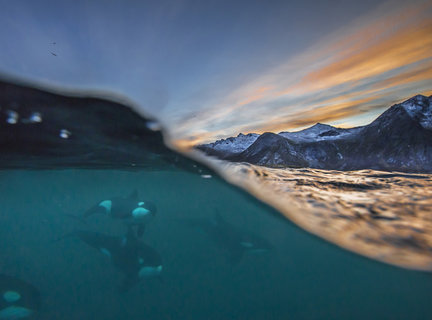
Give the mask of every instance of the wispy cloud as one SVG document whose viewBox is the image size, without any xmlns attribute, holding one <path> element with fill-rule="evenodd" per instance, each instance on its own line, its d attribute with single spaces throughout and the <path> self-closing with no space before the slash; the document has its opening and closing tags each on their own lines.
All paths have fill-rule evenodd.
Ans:
<svg viewBox="0 0 432 320">
<path fill-rule="evenodd" d="M 200 110 L 190 119 L 186 119 L 176 129 L 177 136 L 184 137 L 183 144 L 187 141 L 195 143 L 235 134 L 239 132 L 254 132 L 290 130 L 320 122 L 331 123 L 358 124 L 359 115 L 363 121 L 373 120 L 363 115 L 376 115 L 376 109 L 381 109 L 394 102 L 418 93 L 431 93 L 432 86 L 432 2 L 414 2 L 403 7 L 394 8 L 390 3 L 375 10 L 373 14 L 363 17 L 314 45 L 304 52 L 281 62 L 278 67 L 256 77 L 231 91 L 225 98 L 203 101 Z"/>
</svg>

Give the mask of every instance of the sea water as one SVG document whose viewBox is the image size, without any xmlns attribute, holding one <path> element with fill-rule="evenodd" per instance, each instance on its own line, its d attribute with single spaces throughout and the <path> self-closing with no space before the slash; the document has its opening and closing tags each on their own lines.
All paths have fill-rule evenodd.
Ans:
<svg viewBox="0 0 432 320">
<path fill-rule="evenodd" d="M 264 201 L 271 204 L 290 220 L 307 230 L 345 248 L 375 259 L 402 267 L 432 272 L 432 221 L 431 217 L 432 203 L 432 174 L 415 174 L 369 170 L 346 171 L 324 170 L 305 168 L 283 168 L 275 169 L 256 166 L 244 163 L 231 163 L 214 160 L 210 162 L 230 181 L 239 185 Z"/>
<path fill-rule="evenodd" d="M 319 319 L 432 319 L 431 299 L 432 279 L 429 273 L 409 270 L 371 260 L 338 247 L 297 227 L 277 211 L 214 175 L 210 178 L 180 170 L 170 171 L 70 170 L 5 170 L 0 172 L 1 223 L 0 228 L 0 271 L 5 272 L 13 270 L 15 275 L 32 282 L 41 292 L 43 304 L 39 319 Z M 346 174 L 340 173 L 311 170 L 281 171 L 258 168 L 258 174 L 247 165 L 236 165 L 235 169 L 221 166 L 221 170 L 236 176 L 253 193 L 269 200 L 269 193 L 280 199 L 284 193 L 291 195 L 284 200 L 285 212 L 277 202 L 272 203 L 284 213 L 295 212 L 288 216 L 305 228 L 305 223 L 295 216 L 302 213 L 291 208 L 305 204 L 303 213 L 310 218 L 313 233 L 320 234 L 319 228 L 336 232 L 338 222 L 346 240 L 370 223 L 408 224 L 415 228 L 426 228 L 428 223 L 430 179 L 426 174 L 413 177 L 385 177 L 369 172 L 358 173 Z M 126 231 L 124 225 L 105 216 L 93 216 L 85 223 L 69 216 L 82 214 L 98 201 L 108 197 L 128 195 L 135 188 L 144 199 L 151 199 L 158 207 L 157 217 L 146 228 L 143 240 L 161 254 L 164 266 L 162 279 L 146 279 L 127 292 L 119 292 L 118 287 L 121 277 L 106 256 L 73 238 L 58 239 L 74 230 L 83 228 L 108 234 L 121 235 Z M 272 249 L 262 254 L 245 254 L 237 265 L 229 263 L 220 248 L 203 233 L 180 223 L 183 219 L 194 218 L 212 219 L 217 212 L 240 229 L 253 232 L 272 244 Z M 379 219 L 363 217 L 368 221 L 352 223 L 352 230 L 347 225 L 348 218 L 338 218 L 331 215 L 367 215 L 371 207 L 381 215 L 391 217 Z M 392 215 L 411 210 L 416 214 L 404 216 L 402 220 L 391 220 Z M 330 228 L 322 223 L 329 217 Z M 317 218 L 311 208 L 319 209 Z M 422 239 L 428 235 L 420 232 Z"/>
</svg>

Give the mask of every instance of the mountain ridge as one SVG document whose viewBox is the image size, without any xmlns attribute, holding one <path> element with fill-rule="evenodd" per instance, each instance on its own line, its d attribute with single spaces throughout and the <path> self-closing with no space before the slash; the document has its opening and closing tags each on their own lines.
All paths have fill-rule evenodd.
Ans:
<svg viewBox="0 0 432 320">
<path fill-rule="evenodd" d="M 222 159 L 235 162 L 245 162 L 270 167 L 304 167 L 334 170 L 350 170 L 371 169 L 389 171 L 418 172 L 432 172 L 432 96 L 417 95 L 401 103 L 394 104 L 368 125 L 346 129 L 338 128 L 329 125 L 318 123 L 311 127 L 295 132 L 289 132 L 254 134 L 244 135 L 240 133 L 238 136 L 195 147 L 207 154 Z"/>
</svg>

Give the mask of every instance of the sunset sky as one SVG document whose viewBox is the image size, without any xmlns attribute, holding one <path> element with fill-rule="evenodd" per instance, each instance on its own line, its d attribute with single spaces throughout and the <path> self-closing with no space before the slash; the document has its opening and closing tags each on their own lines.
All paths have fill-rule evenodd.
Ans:
<svg viewBox="0 0 432 320">
<path fill-rule="evenodd" d="M 432 95 L 432 1 L 400 1 L 352 0 L 310 1 L 78 1 L 67 4 L 56 1 L 0 1 L 0 38 L 2 42 L 0 53 L 0 72 L 7 76 L 39 82 L 49 86 L 112 92 L 128 97 L 144 110 L 160 119 L 173 137 L 184 145 L 204 142 L 248 132 L 280 131 L 297 130 L 320 122 L 346 127 L 367 124 L 392 104 L 418 93 Z"/>
</svg>

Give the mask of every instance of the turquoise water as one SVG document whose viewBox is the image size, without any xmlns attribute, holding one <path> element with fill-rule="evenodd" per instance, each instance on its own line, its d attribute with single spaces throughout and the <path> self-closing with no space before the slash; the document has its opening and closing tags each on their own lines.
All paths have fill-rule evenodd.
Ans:
<svg viewBox="0 0 432 320">
<path fill-rule="evenodd" d="M 216 177 L 208 179 L 182 171 L 164 172 L 93 170 L 12 171 L 0 171 L 1 182 L 0 187 L 1 219 L 0 230 L 0 272 L 14 275 L 35 285 L 41 292 L 43 307 L 38 319 L 339 319 L 431 319 L 430 294 L 432 287 L 431 274 L 401 269 L 376 262 L 345 251 L 303 231 L 280 217 L 279 213 Z M 106 256 L 74 238 L 56 239 L 76 229 L 84 229 L 117 235 L 124 235 L 125 227 L 122 223 L 103 216 L 92 216 L 86 224 L 70 218 L 69 214 L 79 215 L 100 200 L 118 195 L 126 195 L 136 188 L 141 196 L 152 200 L 158 207 L 158 215 L 146 228 L 143 241 L 157 250 L 162 257 L 164 267 L 161 279 L 146 279 L 127 292 L 121 293 L 117 288 L 122 277 Z M 217 209 L 227 221 L 241 229 L 252 231 L 272 244 L 273 250 L 260 254 L 246 253 L 238 264 L 229 264 L 222 249 L 201 232 L 182 223 L 186 218 L 202 218 L 212 220 Z"/>
</svg>

